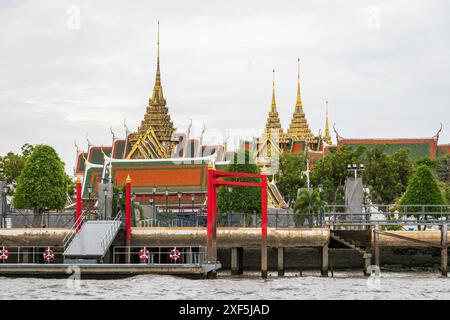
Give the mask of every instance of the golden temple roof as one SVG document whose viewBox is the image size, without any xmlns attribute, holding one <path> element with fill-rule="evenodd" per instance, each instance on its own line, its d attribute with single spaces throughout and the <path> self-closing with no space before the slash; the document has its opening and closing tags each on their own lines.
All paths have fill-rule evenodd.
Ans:
<svg viewBox="0 0 450 320">
<path fill-rule="evenodd" d="M 275 70 L 273 70 L 272 96 L 272 101 L 269 112 L 266 124 L 265 130 L 265 134 L 271 137 L 274 133 L 279 135 L 279 139 L 280 141 L 284 139 L 284 131 L 282 127 L 277 109 L 276 103 L 275 92 Z"/>
<path fill-rule="evenodd" d="M 290 137 L 296 140 L 303 140 L 309 142 L 307 143 L 312 143 L 314 140 L 314 136 L 309 126 L 304 112 L 302 103 L 301 99 L 300 82 L 300 59 L 298 59 L 298 77 L 297 96 L 295 108 L 287 134 Z"/>
<path fill-rule="evenodd" d="M 173 148 L 172 135 L 175 129 L 168 110 L 164 96 L 161 82 L 160 61 L 160 40 L 159 23 L 158 21 L 157 44 L 157 65 L 155 83 L 153 89 L 152 97 L 149 100 L 146 112 L 137 133 L 136 133 L 131 141 L 133 145 L 139 140 L 137 139 L 144 137 L 151 127 L 158 140 L 169 155 L 172 148 Z"/>
</svg>

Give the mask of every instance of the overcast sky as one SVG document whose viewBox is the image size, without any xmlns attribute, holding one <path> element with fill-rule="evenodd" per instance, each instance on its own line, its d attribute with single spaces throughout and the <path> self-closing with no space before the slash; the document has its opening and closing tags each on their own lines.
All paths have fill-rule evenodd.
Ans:
<svg viewBox="0 0 450 320">
<path fill-rule="evenodd" d="M 329 101 L 331 126 L 334 122 L 343 137 L 372 137 L 409 138 L 434 136 L 441 122 L 445 126 L 439 143 L 450 143 L 450 1 L 443 1 L 236 1 L 111 1 L 0 0 L 0 154 L 19 150 L 23 143 L 44 143 L 54 146 L 66 164 L 66 170 L 72 174 L 75 157 L 74 139 L 86 150 L 86 132 L 93 144 L 111 144 L 110 125 L 118 136 L 124 136 L 123 118 L 133 131 L 142 119 L 153 87 L 156 64 L 156 40 L 157 20 L 161 22 L 161 69 L 164 92 L 172 118 L 180 131 L 184 131 L 192 117 L 197 135 L 203 122 L 207 126 L 206 137 L 211 143 L 219 135 L 219 143 L 228 129 L 242 137 L 249 132 L 256 132 L 264 126 L 271 101 L 272 69 L 276 70 L 277 104 L 283 126 L 288 127 L 296 99 L 297 57 L 301 59 L 302 99 L 310 126 L 316 135 L 325 124 L 325 100 Z"/>
</svg>

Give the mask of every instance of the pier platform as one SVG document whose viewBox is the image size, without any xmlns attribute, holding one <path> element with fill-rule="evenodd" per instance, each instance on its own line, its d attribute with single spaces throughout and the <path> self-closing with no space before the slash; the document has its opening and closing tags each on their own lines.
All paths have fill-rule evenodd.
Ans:
<svg viewBox="0 0 450 320">
<path fill-rule="evenodd" d="M 213 272 L 221 268 L 221 264 L 201 264 L 197 265 L 187 264 L 160 264 L 156 265 L 146 264 L 79 264 L 75 265 L 67 264 L 14 264 L 9 263 L 5 264 L 0 264 L 0 276 L 9 277 L 48 277 L 55 278 L 62 277 L 66 278 L 78 268 L 80 273 L 81 278 L 120 278 L 146 274 L 170 275 L 201 279 L 206 278 L 208 273 Z"/>
</svg>

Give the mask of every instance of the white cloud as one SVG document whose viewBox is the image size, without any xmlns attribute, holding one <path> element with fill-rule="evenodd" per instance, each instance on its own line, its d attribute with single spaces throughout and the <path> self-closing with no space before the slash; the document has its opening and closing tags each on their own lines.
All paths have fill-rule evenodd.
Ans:
<svg viewBox="0 0 450 320">
<path fill-rule="evenodd" d="M 342 135 L 352 137 L 424 137 L 434 135 L 442 121 L 445 127 L 440 142 L 450 143 L 450 104 L 449 19 L 450 5 L 445 1 L 319 1 L 245 1 L 190 1 L 152 2 L 141 0 L 128 5 L 120 1 L 62 1 L 38 0 L 19 1 L 3 0 L 0 4 L 0 41 L 2 48 L 0 55 L 0 155 L 11 150 L 18 151 L 23 143 L 45 143 L 55 146 L 71 171 L 74 160 L 73 139 L 84 145 L 86 132 L 95 144 L 110 144 L 110 125 L 119 134 L 123 134 L 122 122 L 125 117 L 130 128 L 136 128 L 143 116 L 154 81 L 156 45 L 156 21 L 161 20 L 161 63 L 164 91 L 173 120 L 180 130 L 186 127 L 190 119 L 205 124 L 211 130 L 258 130 L 264 126 L 270 102 L 272 68 L 276 69 L 277 102 L 283 125 L 288 126 L 295 102 L 296 86 L 296 58 L 301 57 L 302 97 L 311 127 L 316 132 L 324 125 L 325 100 L 329 100 L 331 121 L 336 123 Z M 73 5 L 80 7 L 80 29 L 67 28 L 68 8 Z M 380 8 L 379 28 L 367 28 L 367 11 L 372 6 Z"/>
</svg>

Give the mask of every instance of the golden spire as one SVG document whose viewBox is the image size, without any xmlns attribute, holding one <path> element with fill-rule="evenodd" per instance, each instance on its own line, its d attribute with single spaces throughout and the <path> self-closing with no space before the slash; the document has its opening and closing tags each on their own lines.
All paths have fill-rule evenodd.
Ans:
<svg viewBox="0 0 450 320">
<path fill-rule="evenodd" d="M 298 113 L 302 112 L 302 106 L 300 90 L 300 60 L 298 57 L 298 81 L 297 94 L 297 98 L 296 103 L 295 112 Z"/>
<path fill-rule="evenodd" d="M 295 108 L 288 131 L 287 132 L 288 136 L 296 140 L 305 141 L 309 143 L 314 143 L 314 136 L 308 124 L 303 108 L 301 100 L 300 85 L 300 60 L 298 57 L 298 79 L 297 98 Z"/>
<path fill-rule="evenodd" d="M 153 90 L 153 94 L 150 102 L 152 106 L 153 105 L 165 105 L 166 102 L 163 95 L 163 92 L 161 84 L 160 63 L 160 35 L 159 22 L 158 20 L 157 35 L 157 67 L 155 83 Z"/>
<path fill-rule="evenodd" d="M 326 121 L 325 125 L 324 140 L 327 144 L 331 145 L 332 143 L 332 139 L 330 133 L 329 127 L 328 114 L 328 101 L 326 101 Z"/>
<path fill-rule="evenodd" d="M 276 107 L 275 92 L 275 71 L 273 68 L 273 84 L 272 93 L 272 97 L 271 112 L 275 112 L 276 111 Z"/>
</svg>

